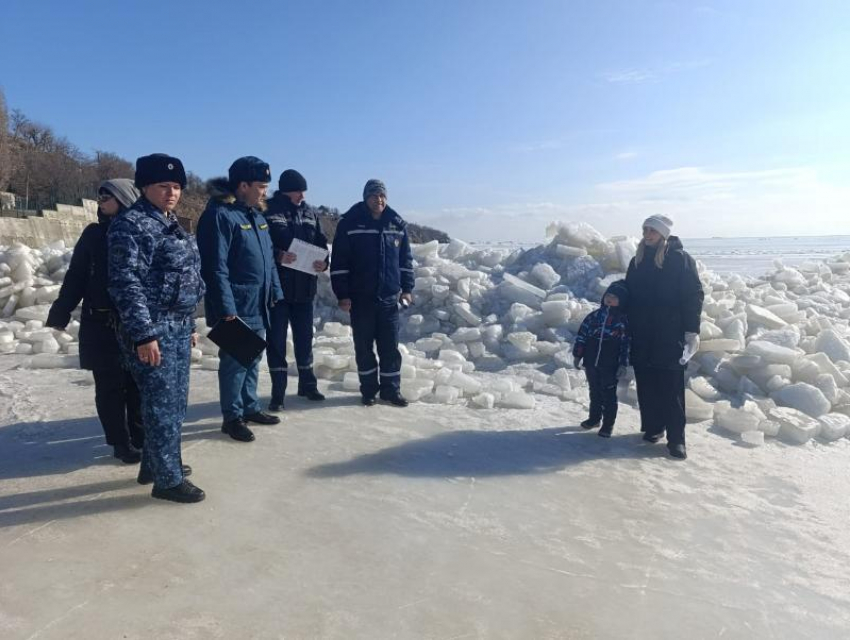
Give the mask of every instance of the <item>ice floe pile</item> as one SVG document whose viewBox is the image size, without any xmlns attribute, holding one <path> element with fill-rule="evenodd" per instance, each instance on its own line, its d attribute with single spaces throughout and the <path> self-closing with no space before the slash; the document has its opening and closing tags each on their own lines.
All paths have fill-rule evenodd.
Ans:
<svg viewBox="0 0 850 640">
<path fill-rule="evenodd" d="M 610 282 L 623 277 L 638 241 L 631 237 L 606 238 L 584 222 L 558 222 L 547 227 L 548 243 L 529 249 L 477 248 L 456 239 L 442 245 L 435 242 L 413 246 L 416 274 L 415 305 L 402 313 L 402 391 L 410 400 L 493 408 L 534 408 L 536 394 L 586 401 L 584 374 L 572 368 L 571 345 L 582 319 L 598 305 L 602 293 Z M 773 272 L 757 278 L 718 274 L 699 267 L 706 295 L 702 320 L 700 350 L 687 367 L 687 418 L 693 423 L 708 420 L 750 444 L 761 444 L 768 435 L 802 443 L 815 436 L 829 441 L 850 434 L 850 257 L 849 253 L 821 262 L 808 262 L 791 269 L 777 261 Z M 0 353 L 33 354 L 29 367 L 76 366 L 78 323 L 72 323 L 65 333 L 43 328 L 50 302 L 56 298 L 71 252 L 60 242 L 36 250 L 20 245 L 0 249 Z M 359 384 L 347 315 L 338 310 L 326 275 L 321 276 L 316 304 L 314 364 L 317 375 L 356 392 Z M 219 349 L 204 336 L 193 352 L 193 361 L 202 368 L 217 369 Z M 633 381 L 624 381 L 620 401 L 636 401 Z M 205 336 L 208 330 L 201 319 L 198 332 Z"/>
</svg>

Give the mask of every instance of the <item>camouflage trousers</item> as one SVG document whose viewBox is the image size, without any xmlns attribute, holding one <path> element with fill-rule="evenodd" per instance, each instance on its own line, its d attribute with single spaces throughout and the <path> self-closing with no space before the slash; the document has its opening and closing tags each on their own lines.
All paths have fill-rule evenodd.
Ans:
<svg viewBox="0 0 850 640">
<path fill-rule="evenodd" d="M 191 316 L 183 319 L 164 319 L 155 323 L 162 363 L 156 367 L 140 362 L 130 341 L 123 335 L 121 342 L 128 365 L 140 391 L 145 438 L 141 462 L 142 468 L 150 470 L 154 479 L 154 485 L 159 488 L 169 488 L 182 483 L 181 432 L 187 408 L 190 370 L 192 322 Z"/>
</svg>

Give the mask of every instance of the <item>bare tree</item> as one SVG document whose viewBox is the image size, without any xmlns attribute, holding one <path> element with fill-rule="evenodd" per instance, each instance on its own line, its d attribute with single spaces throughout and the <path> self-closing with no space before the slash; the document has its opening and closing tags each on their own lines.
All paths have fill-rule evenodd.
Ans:
<svg viewBox="0 0 850 640">
<path fill-rule="evenodd" d="M 9 132 L 9 117 L 4 92 L 0 88 L 0 191 L 4 191 L 8 189 L 13 167 L 13 158 L 12 149 Z"/>
</svg>

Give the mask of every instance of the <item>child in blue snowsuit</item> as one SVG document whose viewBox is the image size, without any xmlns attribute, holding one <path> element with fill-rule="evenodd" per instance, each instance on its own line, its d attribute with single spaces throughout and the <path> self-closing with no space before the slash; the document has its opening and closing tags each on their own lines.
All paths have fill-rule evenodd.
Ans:
<svg viewBox="0 0 850 640">
<path fill-rule="evenodd" d="M 581 325 L 573 347 L 574 365 L 579 369 L 583 360 L 590 391 L 590 416 L 580 425 L 587 430 L 602 425 L 598 435 L 606 438 L 611 436 L 618 409 L 617 392 L 617 380 L 624 375 L 628 366 L 629 338 L 627 314 L 628 290 L 623 279 L 610 284 L 603 297 L 601 307 L 587 316 Z"/>
</svg>

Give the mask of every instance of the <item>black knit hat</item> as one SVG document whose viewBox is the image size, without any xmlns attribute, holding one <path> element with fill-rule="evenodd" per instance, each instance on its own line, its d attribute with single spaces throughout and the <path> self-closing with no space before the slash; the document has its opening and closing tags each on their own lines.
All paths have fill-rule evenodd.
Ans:
<svg viewBox="0 0 850 640">
<path fill-rule="evenodd" d="M 280 175 L 279 182 L 279 189 L 282 193 L 302 191 L 307 191 L 307 183 L 305 178 L 297 171 L 293 169 L 287 169 Z"/>
<path fill-rule="evenodd" d="M 257 157 L 251 156 L 247 156 L 237 159 L 230 167 L 228 173 L 229 186 L 234 189 L 242 182 L 250 183 L 255 182 L 269 183 L 271 180 L 271 174 L 269 165 Z"/>
<path fill-rule="evenodd" d="M 159 153 L 139 157 L 136 162 L 135 185 L 139 190 L 148 185 L 166 182 L 172 182 L 180 184 L 181 188 L 185 188 L 187 183 L 186 174 L 182 163 L 178 158 Z"/>
<path fill-rule="evenodd" d="M 603 302 L 604 300 L 604 295 L 610 294 L 611 294 L 617 297 L 619 301 L 619 308 L 624 309 L 627 307 L 629 299 L 629 291 L 625 280 L 621 279 L 614 282 L 609 286 L 603 296 Z"/>
</svg>

